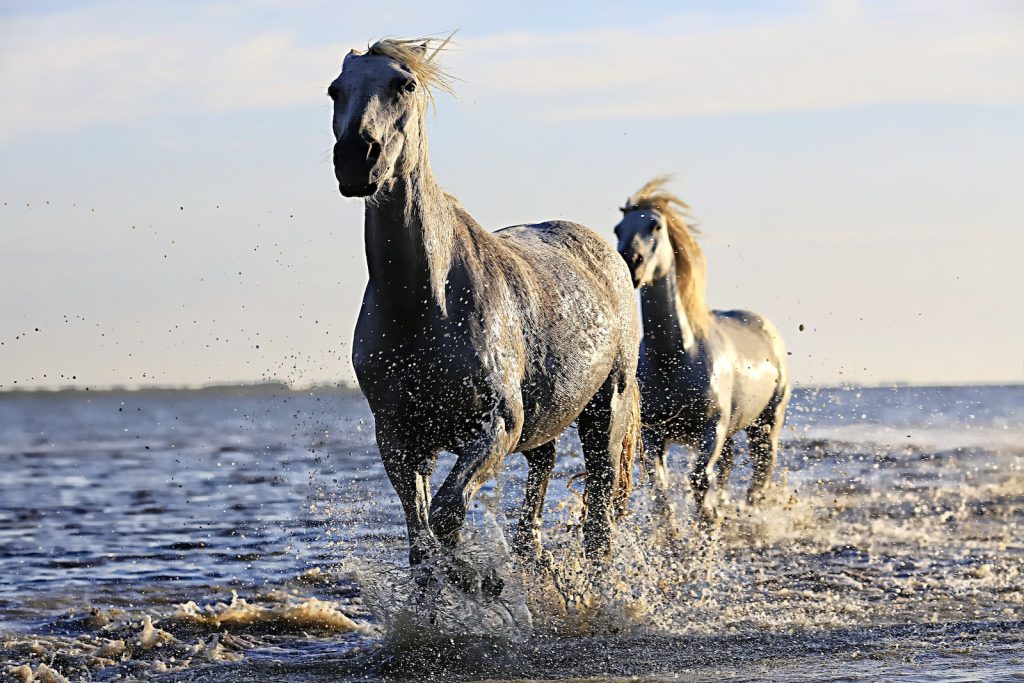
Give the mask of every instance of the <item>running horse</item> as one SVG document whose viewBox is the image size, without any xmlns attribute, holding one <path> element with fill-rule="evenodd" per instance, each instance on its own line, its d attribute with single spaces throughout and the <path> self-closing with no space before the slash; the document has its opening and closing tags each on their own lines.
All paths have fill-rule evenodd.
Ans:
<svg viewBox="0 0 1024 683">
<path fill-rule="evenodd" d="M 687 222 L 687 204 L 666 189 L 667 176 L 652 179 L 627 200 L 615 230 L 619 252 L 627 264 L 640 295 L 644 335 L 640 350 L 638 373 L 642 397 L 642 439 L 648 471 L 658 491 L 664 492 L 667 485 L 666 453 L 668 443 L 682 443 L 695 451 L 696 457 L 690 480 L 700 518 L 705 524 L 714 520 L 714 510 L 705 504 L 712 468 L 718 463 L 718 489 L 724 493 L 732 469 L 735 433 L 745 429 L 754 471 L 746 499 L 753 504 L 763 497 L 775 466 L 778 441 L 791 391 L 785 348 L 777 329 L 761 316 L 746 310 L 710 311 L 705 302 L 705 258 Z"/>
<path fill-rule="evenodd" d="M 587 511 L 583 525 L 585 554 L 596 561 L 609 554 L 612 519 L 623 510 L 629 495 L 634 448 L 639 437 L 639 395 L 636 372 L 640 327 L 629 272 L 610 244 L 582 225 L 560 221 L 515 226 L 491 233 L 480 227 L 457 199 L 437 186 L 429 161 L 424 117 L 436 90 L 451 92 L 451 83 L 436 58 L 446 41 L 386 39 L 348 55 L 327 93 L 333 102 L 334 170 L 342 196 L 365 198 L 365 249 L 369 276 L 355 330 L 352 359 L 359 384 L 372 410 L 382 463 L 404 509 L 412 568 L 431 558 L 446 558 L 449 569 L 470 500 L 510 453 L 522 452 L 529 464 L 525 501 L 512 547 L 522 556 L 540 557 L 541 510 L 560 435 L 573 421 L 577 423 L 585 460 Z M 430 477 L 440 450 L 458 456 L 449 474 L 432 496 Z M 472 586 L 488 579 L 463 563 L 458 566 Z"/>
</svg>

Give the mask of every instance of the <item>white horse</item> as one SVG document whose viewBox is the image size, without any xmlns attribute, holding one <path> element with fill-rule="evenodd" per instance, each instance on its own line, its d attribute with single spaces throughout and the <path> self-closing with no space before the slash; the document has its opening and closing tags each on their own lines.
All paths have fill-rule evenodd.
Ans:
<svg viewBox="0 0 1024 683">
<path fill-rule="evenodd" d="M 642 395 L 643 442 L 652 477 L 661 490 L 666 486 L 666 447 L 669 442 L 687 444 L 698 454 L 690 481 L 702 519 L 711 522 L 711 511 L 705 505 L 711 467 L 719 463 L 719 488 L 725 490 L 733 463 L 733 435 L 743 429 L 747 434 L 754 471 L 747 498 L 752 504 L 762 496 L 774 469 L 780 433 L 791 391 L 786 354 L 780 335 L 770 322 L 751 311 L 710 311 L 705 303 L 705 259 L 685 220 L 686 203 L 664 189 L 666 177 L 658 177 L 645 184 L 621 209 L 624 215 L 615 229 L 619 251 L 629 267 L 641 298 L 644 334 L 640 352 L 639 377 Z"/>
<path fill-rule="evenodd" d="M 530 556 L 540 553 L 540 516 L 560 434 L 575 420 L 584 448 L 588 510 L 584 528 L 586 553 L 596 559 L 609 553 L 611 516 L 628 498 L 633 449 L 639 434 L 639 401 L 636 376 L 639 321 L 628 270 L 608 243 L 581 225 L 561 221 L 512 227 L 493 234 L 481 228 L 456 199 L 437 186 L 428 160 L 425 115 L 433 88 L 450 88 L 427 41 L 381 40 L 362 53 L 351 51 L 328 92 L 334 104 L 334 168 L 342 195 L 365 198 L 365 244 L 369 276 L 355 332 L 353 361 L 359 383 L 373 411 L 382 462 L 403 506 L 408 529 L 411 566 L 438 552 L 449 561 L 472 496 L 498 469 L 507 453 L 524 452 L 530 467 L 524 508 L 514 545 L 519 553 Z M 432 498 L 429 478 L 440 450 L 459 456 L 449 475 Z M 500 587 L 460 565 L 452 574 L 466 585 L 500 591 Z"/>
</svg>

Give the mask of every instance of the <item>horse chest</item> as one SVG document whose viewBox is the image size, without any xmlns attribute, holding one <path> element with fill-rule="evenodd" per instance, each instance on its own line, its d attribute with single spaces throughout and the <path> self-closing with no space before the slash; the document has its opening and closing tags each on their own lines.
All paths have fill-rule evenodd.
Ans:
<svg viewBox="0 0 1024 683">
<path fill-rule="evenodd" d="M 455 324 L 451 331 L 443 328 L 403 329 L 383 329 L 372 321 L 359 321 L 353 346 L 353 364 L 359 384 L 376 417 L 391 418 L 409 424 L 442 442 L 456 438 L 462 424 L 473 424 L 490 406 L 490 398 L 481 379 L 484 375 L 484 363 L 469 344 L 468 334 Z"/>
<path fill-rule="evenodd" d="M 658 425 L 671 432 L 688 433 L 700 430 L 717 410 L 717 401 L 713 384 L 713 372 L 705 357 L 691 358 L 682 354 L 662 355 L 642 350 L 638 371 L 642 400 L 643 417 L 645 424 Z"/>
</svg>

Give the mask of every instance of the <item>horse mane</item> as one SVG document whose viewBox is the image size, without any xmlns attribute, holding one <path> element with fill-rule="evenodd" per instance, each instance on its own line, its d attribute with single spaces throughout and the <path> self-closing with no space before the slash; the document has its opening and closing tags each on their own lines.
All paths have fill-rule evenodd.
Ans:
<svg viewBox="0 0 1024 683">
<path fill-rule="evenodd" d="M 699 232 L 696 227 L 688 223 L 691 218 L 688 204 L 664 187 L 671 177 L 662 175 L 649 180 L 635 193 L 627 199 L 623 212 L 646 208 L 655 210 L 664 217 L 674 253 L 677 287 L 688 321 L 695 333 L 705 333 L 710 321 L 710 312 L 706 303 L 706 263 L 704 255 L 693 234 Z"/>
<path fill-rule="evenodd" d="M 370 45 L 367 52 L 372 55 L 387 56 L 406 65 L 422 85 L 421 91 L 432 107 L 436 106 L 434 95 L 434 89 L 454 95 L 453 79 L 436 59 L 440 52 L 448 46 L 455 32 L 442 39 L 428 37 L 411 39 L 384 38 Z"/>
</svg>

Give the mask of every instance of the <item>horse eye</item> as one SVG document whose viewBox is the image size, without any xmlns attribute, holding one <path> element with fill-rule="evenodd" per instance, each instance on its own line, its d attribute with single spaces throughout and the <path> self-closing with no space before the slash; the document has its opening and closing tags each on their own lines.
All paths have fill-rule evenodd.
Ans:
<svg viewBox="0 0 1024 683">
<path fill-rule="evenodd" d="M 661 227 L 661 223 L 657 220 L 656 219 L 652 219 L 649 226 L 649 229 L 653 231 L 658 229 Z"/>
<path fill-rule="evenodd" d="M 404 81 L 402 88 L 406 93 L 412 93 L 416 91 L 417 85 L 415 81 L 411 79 Z"/>
</svg>

